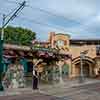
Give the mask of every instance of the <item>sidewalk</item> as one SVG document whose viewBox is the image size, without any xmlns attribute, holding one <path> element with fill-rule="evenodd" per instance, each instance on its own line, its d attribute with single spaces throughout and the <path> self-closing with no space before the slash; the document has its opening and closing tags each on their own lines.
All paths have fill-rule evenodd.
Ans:
<svg viewBox="0 0 100 100">
<path fill-rule="evenodd" d="M 33 92 L 31 88 L 20 88 L 14 89 L 8 88 L 10 89 L 5 89 L 5 91 L 1 92 L 0 91 L 0 96 L 10 96 L 14 95 L 27 94 L 31 94 Z"/>
<path fill-rule="evenodd" d="M 62 84 L 58 83 L 52 84 L 53 85 L 48 84 L 50 85 L 46 84 L 40 84 L 39 86 L 39 90 L 35 91 L 32 90 L 31 86 L 26 88 L 11 89 L 6 89 L 5 91 L 1 92 L 0 91 L 0 96 L 8 96 L 15 95 L 28 94 L 41 93 L 45 93 L 49 91 L 51 91 L 52 93 L 53 89 L 57 89 L 60 88 L 58 89 L 69 88 L 79 86 L 86 85 L 87 84 L 91 84 L 100 82 L 100 80 L 94 79 L 84 79 L 86 80 L 82 83 L 78 83 L 80 82 L 77 80 L 67 80 L 63 83 Z"/>
</svg>

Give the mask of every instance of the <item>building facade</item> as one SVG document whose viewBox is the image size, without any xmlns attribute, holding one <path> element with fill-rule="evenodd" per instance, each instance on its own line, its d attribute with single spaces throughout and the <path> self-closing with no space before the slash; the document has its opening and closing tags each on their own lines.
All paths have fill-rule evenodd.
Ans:
<svg viewBox="0 0 100 100">
<path fill-rule="evenodd" d="M 49 38 L 49 40 L 48 40 L 51 45 L 52 49 L 53 48 L 59 49 L 59 52 L 66 54 L 66 53 L 72 56 L 72 58 L 67 60 L 64 60 L 64 65 L 62 65 L 62 69 L 63 71 L 63 66 L 66 64 L 68 68 L 64 68 L 68 71 L 67 72 L 68 77 L 76 77 L 80 76 L 81 72 L 80 74 L 81 70 L 82 70 L 84 75 L 86 77 L 95 77 L 95 76 L 100 73 L 98 73 L 100 69 L 100 40 L 92 39 L 88 40 L 90 39 L 85 39 L 81 40 L 77 39 L 70 39 L 70 36 L 65 34 L 60 33 L 58 34 L 54 33 L 56 32 L 51 32 Z M 81 68 L 81 55 L 80 57 L 81 52 L 87 52 L 83 55 L 82 60 L 82 69 Z"/>
<path fill-rule="evenodd" d="M 64 57 L 58 58 L 61 60 L 57 61 L 54 65 L 50 65 L 54 67 L 54 68 L 50 70 L 53 70 L 54 80 L 58 77 L 60 76 L 61 77 L 64 79 L 65 78 L 72 78 L 79 77 L 81 73 L 80 73 L 81 71 L 82 70 L 84 75 L 86 77 L 94 77 L 99 74 L 100 66 L 100 40 L 92 39 L 88 40 L 90 39 L 72 39 L 71 38 L 68 34 L 64 34 L 60 33 L 50 32 L 50 34 L 48 40 L 49 41 L 44 42 L 40 42 L 38 41 L 36 46 L 43 46 L 43 48 L 49 48 L 55 49 L 59 52 L 59 56 L 60 54 L 65 56 L 66 55 L 70 55 L 69 59 L 67 56 L 66 58 Z M 20 46 L 8 44 L 5 44 L 4 47 L 4 56 L 7 57 L 10 55 L 11 56 L 13 56 L 15 52 L 15 55 L 23 56 L 24 55 L 27 59 L 28 64 L 26 68 L 25 66 L 26 71 L 30 72 L 31 74 L 33 66 L 33 64 L 32 63 L 34 58 L 38 57 L 39 59 L 38 53 L 36 56 L 36 52 L 35 50 L 31 51 L 31 47 L 25 46 Z M 39 67 L 39 71 L 40 71 L 47 67 L 44 61 L 43 64 L 38 66 L 42 66 L 43 67 Z M 53 55 L 55 56 L 53 52 L 51 52 L 49 56 L 52 54 L 52 55 L 51 59 L 54 59 L 53 56 Z M 85 52 L 83 56 L 81 58 L 81 53 L 84 52 Z M 26 62 L 26 59 L 24 59 L 24 62 Z M 47 61 L 45 62 L 50 62 L 51 60 L 49 61 Z M 44 51 L 47 50 L 45 49 L 44 49 Z M 45 52 L 46 54 L 47 52 L 47 51 Z M 81 69 L 81 66 L 83 68 Z M 34 43 L 33 45 L 35 45 Z M 46 58 L 45 60 L 47 60 Z M 43 55 L 43 52 L 42 53 Z M 42 60 L 42 57 L 41 58 Z M 56 56 L 55 58 L 56 59 Z"/>
</svg>

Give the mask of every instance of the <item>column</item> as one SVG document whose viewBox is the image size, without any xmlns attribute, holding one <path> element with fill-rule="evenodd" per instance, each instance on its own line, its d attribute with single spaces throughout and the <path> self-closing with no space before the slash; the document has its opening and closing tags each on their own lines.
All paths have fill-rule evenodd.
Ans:
<svg viewBox="0 0 100 100">
<path fill-rule="evenodd" d="M 92 69 L 93 71 L 91 64 L 89 64 L 89 76 L 92 77 L 93 76 Z"/>
<path fill-rule="evenodd" d="M 72 70 L 71 77 L 75 77 L 76 75 L 75 70 L 75 66 L 76 65 L 72 64 Z"/>
<path fill-rule="evenodd" d="M 59 72 L 60 76 L 59 77 L 59 83 L 62 84 L 64 83 L 62 77 L 62 67 L 64 63 L 63 61 L 59 61 L 57 64 L 59 67 Z"/>
<path fill-rule="evenodd" d="M 69 79 L 72 75 L 72 63 L 70 59 L 65 63 L 69 65 L 68 75 Z"/>
</svg>

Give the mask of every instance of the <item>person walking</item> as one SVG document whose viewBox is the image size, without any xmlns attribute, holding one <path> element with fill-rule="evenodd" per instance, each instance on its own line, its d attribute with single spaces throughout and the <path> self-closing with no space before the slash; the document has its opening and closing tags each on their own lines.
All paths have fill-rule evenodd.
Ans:
<svg viewBox="0 0 100 100">
<path fill-rule="evenodd" d="M 38 88 L 38 79 L 37 68 L 34 68 L 33 71 L 33 90 L 39 89 Z"/>
</svg>

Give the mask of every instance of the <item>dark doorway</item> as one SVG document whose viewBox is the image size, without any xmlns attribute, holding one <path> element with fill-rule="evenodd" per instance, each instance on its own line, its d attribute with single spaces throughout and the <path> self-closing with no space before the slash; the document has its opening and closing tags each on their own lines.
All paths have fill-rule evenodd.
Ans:
<svg viewBox="0 0 100 100">
<path fill-rule="evenodd" d="M 32 72 L 33 68 L 33 63 L 31 61 L 27 63 L 28 65 L 28 72 Z"/>
<path fill-rule="evenodd" d="M 84 63 L 83 66 L 83 73 L 85 77 L 89 77 L 89 64 L 88 63 Z"/>
<path fill-rule="evenodd" d="M 85 62 L 84 64 L 83 62 L 83 71 L 84 77 L 89 77 L 89 64 Z M 76 76 L 80 76 L 81 68 L 81 67 L 80 63 L 76 63 L 78 64 L 75 64 L 75 70 Z"/>
</svg>

